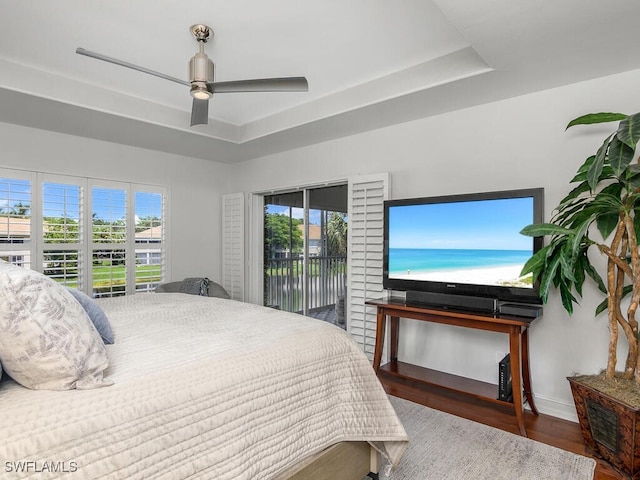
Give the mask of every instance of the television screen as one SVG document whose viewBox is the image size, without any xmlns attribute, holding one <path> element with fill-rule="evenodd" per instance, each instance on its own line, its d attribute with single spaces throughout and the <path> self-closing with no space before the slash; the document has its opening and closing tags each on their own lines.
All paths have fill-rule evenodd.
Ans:
<svg viewBox="0 0 640 480">
<path fill-rule="evenodd" d="M 537 290 L 530 276 L 519 276 L 524 264 L 541 245 L 541 239 L 533 239 L 518 233 L 527 225 L 542 221 L 542 189 L 523 190 L 388 201 L 385 205 L 384 288 L 403 290 L 430 291 L 442 293 L 467 294 L 488 296 L 504 300 L 523 301 L 538 303 Z"/>
</svg>

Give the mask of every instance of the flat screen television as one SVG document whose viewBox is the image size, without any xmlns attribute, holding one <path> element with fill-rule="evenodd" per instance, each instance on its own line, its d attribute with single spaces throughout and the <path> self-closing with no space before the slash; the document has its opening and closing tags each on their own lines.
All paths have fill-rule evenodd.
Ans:
<svg viewBox="0 0 640 480">
<path fill-rule="evenodd" d="M 384 237 L 383 284 L 385 289 L 412 292 L 429 292 L 433 294 L 460 295 L 493 299 L 497 302 L 507 302 L 540 305 L 539 287 L 531 281 L 531 276 L 521 278 L 520 273 L 526 261 L 542 247 L 543 239 L 523 236 L 519 233 L 526 225 L 543 222 L 543 188 L 528 189 L 384 201 Z"/>
</svg>

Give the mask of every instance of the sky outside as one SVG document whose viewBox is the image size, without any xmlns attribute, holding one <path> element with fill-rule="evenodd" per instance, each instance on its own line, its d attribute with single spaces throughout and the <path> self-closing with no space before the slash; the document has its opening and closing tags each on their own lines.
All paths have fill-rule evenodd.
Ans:
<svg viewBox="0 0 640 480">
<path fill-rule="evenodd" d="M 389 220 L 389 244 L 391 248 L 470 249 L 525 250 L 531 249 L 531 239 L 518 233 L 526 226 L 533 222 L 533 197 L 463 202 L 438 203 L 419 205 L 394 206 L 390 209 Z"/>
<path fill-rule="evenodd" d="M 66 216 L 72 219 L 77 219 L 79 214 L 80 196 L 81 189 L 76 185 L 44 182 L 43 187 L 43 215 L 53 217 Z M 93 211 L 98 218 L 108 221 L 118 220 L 126 216 L 126 194 L 124 190 L 92 187 Z M 0 208 L 5 210 L 18 204 L 31 205 L 31 186 L 29 181 L 0 178 Z M 160 218 L 162 214 L 162 199 L 160 194 L 145 192 L 135 192 L 135 198 L 136 210 L 135 214 L 137 218 L 151 216 Z"/>
<path fill-rule="evenodd" d="M 267 205 L 267 213 L 274 214 L 284 214 L 288 216 L 290 207 L 286 206 L 274 205 Z M 309 211 L 309 223 L 311 224 L 320 225 L 320 210 L 313 210 L 313 209 Z M 292 217 L 298 219 L 302 220 L 304 217 L 304 209 L 299 207 L 291 207 Z"/>
</svg>

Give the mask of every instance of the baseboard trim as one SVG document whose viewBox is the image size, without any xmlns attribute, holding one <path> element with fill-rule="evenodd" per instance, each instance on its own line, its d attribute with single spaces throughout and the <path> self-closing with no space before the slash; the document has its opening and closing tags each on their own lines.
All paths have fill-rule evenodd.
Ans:
<svg viewBox="0 0 640 480">
<path fill-rule="evenodd" d="M 578 422 L 575 406 L 573 402 L 570 403 L 536 394 L 534 394 L 534 400 L 539 413 L 563 419 L 576 423 Z M 528 405 L 526 405 L 527 409 Z"/>
</svg>

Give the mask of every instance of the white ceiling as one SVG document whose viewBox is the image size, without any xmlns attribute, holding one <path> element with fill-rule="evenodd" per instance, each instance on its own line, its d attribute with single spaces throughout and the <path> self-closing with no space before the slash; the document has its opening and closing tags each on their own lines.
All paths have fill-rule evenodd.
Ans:
<svg viewBox="0 0 640 480">
<path fill-rule="evenodd" d="M 186 2 L 163 0 L 0 0 L 0 121 L 19 124 L 224 162 L 233 162 L 508 97 L 624 71 L 640 68 L 640 35 L 636 34 L 640 5 L 638 0 L 327 0 L 312 2 L 296 0 L 193 0 Z M 74 53 L 80 47 L 187 80 L 187 63 L 198 47 L 188 28 L 195 23 L 208 24 L 216 33 L 204 49 L 216 65 L 216 81 L 305 75 L 310 86 L 308 93 L 253 93 L 215 94 L 209 104 L 209 126 L 189 127 L 191 100 L 187 87 Z"/>
</svg>

